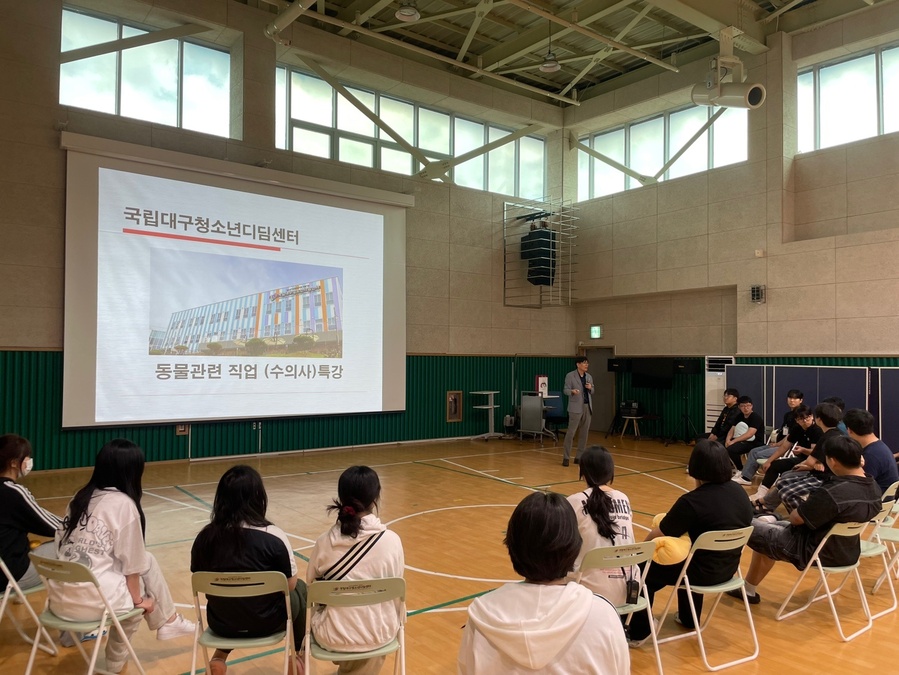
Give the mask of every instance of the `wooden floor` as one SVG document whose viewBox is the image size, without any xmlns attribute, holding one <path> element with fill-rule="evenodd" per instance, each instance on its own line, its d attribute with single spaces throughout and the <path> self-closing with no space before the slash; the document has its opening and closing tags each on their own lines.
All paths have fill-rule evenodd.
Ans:
<svg viewBox="0 0 899 675">
<path fill-rule="evenodd" d="M 265 478 L 270 503 L 269 518 L 287 532 L 295 546 L 301 577 L 312 541 L 333 523 L 324 509 L 335 495 L 339 472 L 351 464 L 367 464 L 376 468 L 383 484 L 381 519 L 403 538 L 408 588 L 407 673 L 453 674 L 467 606 L 471 598 L 516 577 L 501 541 L 512 508 L 532 490 L 547 489 L 568 495 L 581 489 L 576 466 L 561 467 L 561 448 L 519 440 L 480 441 L 460 440 L 190 463 L 167 463 L 148 466 L 144 479 L 143 505 L 147 518 L 147 545 L 160 561 L 176 601 L 192 619 L 188 564 L 191 542 L 207 520 L 218 477 L 231 465 L 245 462 L 258 468 Z M 786 622 L 775 622 L 773 613 L 799 572 L 780 562 L 761 588 L 762 603 L 752 608 L 762 649 L 759 660 L 730 669 L 735 675 L 777 670 L 799 673 L 893 669 L 891 639 L 899 630 L 899 611 L 877 620 L 873 629 L 850 643 L 840 642 L 825 602 Z M 682 445 L 666 447 L 654 441 L 610 438 L 594 433 L 592 441 L 605 443 L 616 457 L 617 474 L 615 486 L 630 496 L 638 538 L 648 528 L 653 514 L 666 510 L 692 484 L 683 467 L 691 449 Z M 740 605 L 724 598 L 707 635 L 713 662 L 750 652 L 748 627 Z M 190 670 L 190 639 L 157 642 L 144 625 L 134 640 L 148 673 L 183 674 Z M 24 482 L 49 510 L 62 514 L 71 495 L 87 480 L 89 470 L 32 473 Z M 668 673 L 705 672 L 694 639 L 662 645 L 663 664 Z M 28 651 L 5 619 L 0 626 L 0 674 L 23 673 Z M 229 673 L 278 673 L 280 659 L 270 653 L 234 652 Z M 39 652 L 34 673 L 78 673 L 86 670 L 76 649 L 70 647 L 55 658 Z M 656 673 L 651 646 L 631 651 L 633 673 Z M 858 600 L 847 592 L 839 603 L 852 627 L 858 625 Z M 884 590 L 869 598 L 874 612 L 887 605 L 889 594 Z M 862 572 L 868 590 L 876 576 L 874 562 L 865 561 Z M 331 663 L 314 665 L 313 673 L 334 673 Z M 670 618 L 663 632 L 671 635 L 679 629 Z M 657 598 L 657 612 L 668 595 L 664 590 Z M 32 603 L 39 608 L 44 594 L 37 594 Z M 23 606 L 13 606 L 11 610 L 23 618 Z M 393 672 L 391 657 L 382 672 Z M 747 569 L 749 554 L 744 552 L 743 569 Z"/>
</svg>

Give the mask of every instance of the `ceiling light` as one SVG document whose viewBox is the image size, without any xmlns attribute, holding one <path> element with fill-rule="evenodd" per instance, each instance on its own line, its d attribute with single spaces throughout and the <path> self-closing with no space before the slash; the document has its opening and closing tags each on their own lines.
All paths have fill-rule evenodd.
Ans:
<svg viewBox="0 0 899 675">
<path fill-rule="evenodd" d="M 414 1 L 409 2 L 402 2 L 399 9 L 396 11 L 395 15 L 396 19 L 405 22 L 414 22 L 419 20 L 421 16 Z"/>
<path fill-rule="evenodd" d="M 561 65 L 556 58 L 554 53 L 550 51 L 546 55 L 543 62 L 539 66 L 539 71 L 546 73 L 553 73 L 561 70 Z"/>
<path fill-rule="evenodd" d="M 552 51 L 552 22 L 548 21 L 548 49 L 543 61 L 539 67 L 540 72 L 551 73 L 557 72 L 561 69 L 561 65 Z"/>
</svg>

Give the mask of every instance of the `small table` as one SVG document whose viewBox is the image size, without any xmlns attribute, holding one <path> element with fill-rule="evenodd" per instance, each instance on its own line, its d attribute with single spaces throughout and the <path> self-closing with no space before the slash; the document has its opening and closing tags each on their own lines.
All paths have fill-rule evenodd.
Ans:
<svg viewBox="0 0 899 675">
<path fill-rule="evenodd" d="M 641 438 L 639 426 L 638 422 L 644 417 L 642 416 L 621 416 L 624 422 L 620 437 L 622 440 L 628 426 L 628 422 L 632 422 L 635 436 L 635 440 L 640 440 Z"/>
<path fill-rule="evenodd" d="M 489 421 L 488 432 L 474 437 L 472 440 L 483 439 L 486 441 L 492 438 L 502 438 L 503 434 L 495 431 L 495 417 L 494 410 L 499 407 L 495 402 L 494 396 L 501 392 L 497 391 L 474 391 L 469 393 L 472 395 L 485 395 L 488 397 L 486 405 L 475 405 L 472 409 L 482 409 L 489 410 L 488 417 Z"/>
</svg>

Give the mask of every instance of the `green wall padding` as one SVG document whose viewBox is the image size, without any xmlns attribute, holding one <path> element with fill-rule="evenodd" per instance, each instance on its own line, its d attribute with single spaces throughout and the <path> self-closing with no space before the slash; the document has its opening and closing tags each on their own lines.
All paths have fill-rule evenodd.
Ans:
<svg viewBox="0 0 899 675">
<path fill-rule="evenodd" d="M 618 392 L 617 402 L 632 400 L 639 402 L 644 413 L 661 417 L 658 421 L 645 420 L 640 422 L 642 436 L 672 438 L 684 440 L 685 432 L 685 424 L 682 417 L 686 412 L 698 433 L 705 433 L 705 373 L 691 375 L 676 373 L 673 378 L 672 389 L 658 389 L 636 388 L 632 385 L 631 372 L 616 373 L 616 388 Z M 703 360 L 696 358 L 704 365 Z"/>
<path fill-rule="evenodd" d="M 496 429 L 502 431 L 502 417 L 513 410 L 513 389 L 532 391 L 535 374 L 549 375 L 550 389 L 561 389 L 565 374 L 575 366 L 571 357 L 407 356 L 407 396 L 405 412 L 395 412 L 195 423 L 191 425 L 191 436 L 176 436 L 173 424 L 65 429 L 61 428 L 63 353 L 56 352 L 0 351 L 0 433 L 17 433 L 29 439 L 34 446 L 36 469 L 53 469 L 91 466 L 97 450 L 109 439 L 124 436 L 140 444 L 150 461 L 200 458 L 405 441 L 473 436 L 487 431 L 487 411 L 473 409 L 473 405 L 486 404 L 486 397 L 470 396 L 470 391 L 497 390 Z M 446 391 L 463 391 L 463 420 L 455 423 L 446 423 Z"/>
</svg>

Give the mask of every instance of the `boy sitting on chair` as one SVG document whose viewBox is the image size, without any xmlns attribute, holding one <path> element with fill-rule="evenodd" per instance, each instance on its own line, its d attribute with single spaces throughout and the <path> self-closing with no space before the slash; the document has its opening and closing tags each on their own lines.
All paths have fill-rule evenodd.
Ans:
<svg viewBox="0 0 899 675">
<path fill-rule="evenodd" d="M 799 570 L 805 569 L 815 550 L 835 523 L 865 522 L 877 515 L 880 509 L 881 492 L 874 479 L 866 476 L 861 465 L 862 449 L 858 442 L 845 436 L 837 436 L 824 443 L 825 461 L 833 474 L 783 521 L 768 523 L 757 518 L 753 520 L 753 532 L 747 544 L 753 551 L 749 570 L 745 578 L 745 588 L 751 604 L 760 603 L 760 597 L 756 589 L 778 560 L 792 563 Z M 832 537 L 820 553 L 821 563 L 826 566 L 841 566 L 855 564 L 860 554 L 859 537 Z M 743 600 L 738 589 L 727 594 Z"/>
</svg>

